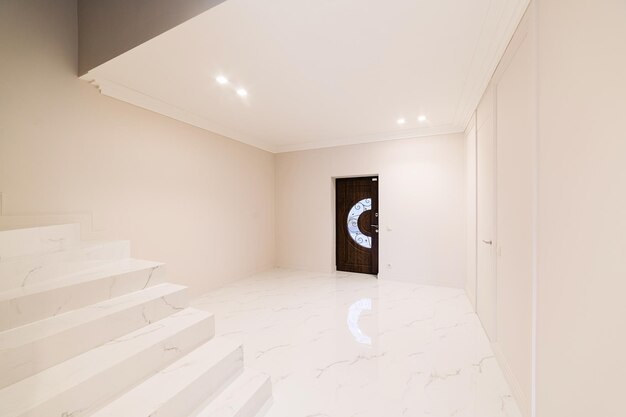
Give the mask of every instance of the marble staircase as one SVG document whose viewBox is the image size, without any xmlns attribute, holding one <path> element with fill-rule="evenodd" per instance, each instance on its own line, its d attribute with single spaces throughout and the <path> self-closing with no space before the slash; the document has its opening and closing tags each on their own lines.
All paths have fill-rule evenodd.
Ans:
<svg viewBox="0 0 626 417">
<path fill-rule="evenodd" d="M 162 263 L 131 259 L 128 241 L 98 242 L 82 242 L 78 225 L 50 226 L 0 231 L 0 417 L 257 417 L 271 402 L 271 385 L 268 375 L 244 368 L 242 346 L 228 339 L 215 336 L 214 316 L 207 312 L 189 307 L 186 287 L 166 282 L 165 267 Z"/>
</svg>

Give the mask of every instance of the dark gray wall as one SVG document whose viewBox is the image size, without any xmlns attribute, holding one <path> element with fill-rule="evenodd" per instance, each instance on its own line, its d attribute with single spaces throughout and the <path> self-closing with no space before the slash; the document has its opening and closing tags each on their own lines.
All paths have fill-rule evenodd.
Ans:
<svg viewBox="0 0 626 417">
<path fill-rule="evenodd" d="M 226 0 L 78 0 L 79 54 L 78 75 L 82 76 L 90 70 L 107 61 L 212 8 Z"/>
</svg>

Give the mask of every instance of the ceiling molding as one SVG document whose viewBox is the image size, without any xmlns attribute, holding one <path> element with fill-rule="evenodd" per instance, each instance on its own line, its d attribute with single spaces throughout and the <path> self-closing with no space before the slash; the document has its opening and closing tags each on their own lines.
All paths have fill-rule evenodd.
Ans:
<svg viewBox="0 0 626 417">
<path fill-rule="evenodd" d="M 397 140 L 403 140 L 430 136 L 463 132 L 463 127 L 449 124 L 397 131 L 381 132 L 374 134 L 352 136 L 323 141 L 317 141 L 301 143 L 290 145 L 281 145 L 273 146 L 214 123 L 201 116 L 141 92 L 135 90 L 99 76 L 94 77 L 93 73 L 88 73 L 80 78 L 97 87 L 101 94 L 117 99 L 191 125 L 228 138 L 235 140 L 271 153 L 280 153 L 341 146 Z"/>
<path fill-rule="evenodd" d="M 185 123 L 240 142 L 273 153 L 277 153 L 276 148 L 268 144 L 212 122 L 201 116 L 187 110 L 161 100 L 139 91 L 135 90 L 99 76 L 95 76 L 90 72 L 80 78 L 90 83 L 98 88 L 101 94 L 126 102 Z"/>
<path fill-rule="evenodd" d="M 362 144 L 381 142 L 396 140 L 404 140 L 439 135 L 460 133 L 464 132 L 462 127 L 451 125 L 443 125 L 439 126 L 429 127 L 390 132 L 382 132 L 377 134 L 348 137 L 325 141 L 319 141 L 278 146 L 276 152 L 279 153 L 299 151 L 324 148 Z"/>
</svg>

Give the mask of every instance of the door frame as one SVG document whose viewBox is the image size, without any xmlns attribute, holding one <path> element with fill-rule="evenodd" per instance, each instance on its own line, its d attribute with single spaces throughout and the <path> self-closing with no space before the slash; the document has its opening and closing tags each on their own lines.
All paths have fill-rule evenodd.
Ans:
<svg viewBox="0 0 626 417">
<path fill-rule="evenodd" d="M 381 271 L 381 241 L 380 237 L 382 229 L 380 226 L 382 217 L 381 198 L 381 174 L 375 173 L 364 173 L 360 174 L 340 175 L 334 175 L 330 177 L 331 187 L 331 206 L 330 204 L 331 228 L 332 241 L 331 250 L 331 265 L 330 270 L 334 273 L 343 271 L 337 271 L 337 263 L 336 252 L 337 248 L 336 235 L 336 179 L 345 179 L 365 177 L 378 177 L 378 199 L 379 227 L 378 250 L 378 262 L 379 266 L 378 270 L 378 274 L 363 274 L 366 275 L 371 275 L 379 278 Z"/>
</svg>

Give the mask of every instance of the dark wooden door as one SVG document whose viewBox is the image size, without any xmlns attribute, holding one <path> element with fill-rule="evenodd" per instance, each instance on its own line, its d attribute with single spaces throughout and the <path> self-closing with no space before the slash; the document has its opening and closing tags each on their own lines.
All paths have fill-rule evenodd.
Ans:
<svg viewBox="0 0 626 417">
<path fill-rule="evenodd" d="M 374 274 L 378 274 L 378 177 L 361 177 L 336 179 L 336 266 L 338 271 L 343 271 Z"/>
</svg>

